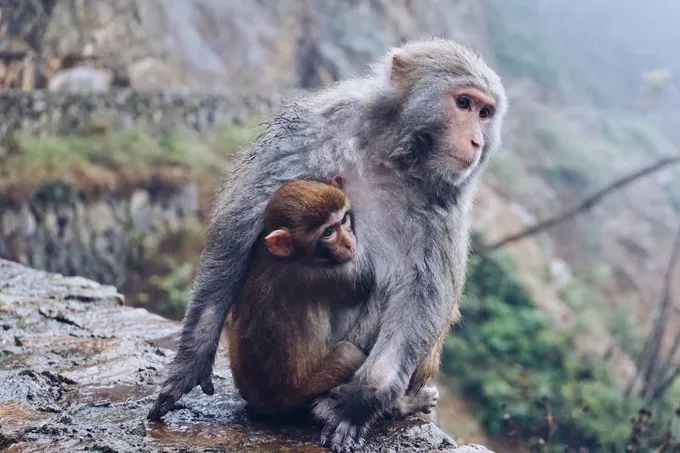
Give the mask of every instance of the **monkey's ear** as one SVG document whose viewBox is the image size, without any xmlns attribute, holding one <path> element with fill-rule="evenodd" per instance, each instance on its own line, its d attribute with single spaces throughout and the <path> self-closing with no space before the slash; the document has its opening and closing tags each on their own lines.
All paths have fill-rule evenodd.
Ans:
<svg viewBox="0 0 680 453">
<path fill-rule="evenodd" d="M 338 175 L 337 175 L 335 176 L 334 176 L 331 182 L 331 185 L 337 188 L 342 190 L 344 182 L 342 177 Z"/>
<path fill-rule="evenodd" d="M 404 88 L 406 83 L 408 74 L 410 67 L 407 57 L 396 52 L 392 57 L 391 67 L 390 72 L 390 82 L 397 88 Z"/>
<path fill-rule="evenodd" d="M 288 257 L 293 253 L 294 249 L 290 232 L 284 229 L 275 230 L 265 237 L 265 244 L 270 253 L 279 257 Z"/>
</svg>

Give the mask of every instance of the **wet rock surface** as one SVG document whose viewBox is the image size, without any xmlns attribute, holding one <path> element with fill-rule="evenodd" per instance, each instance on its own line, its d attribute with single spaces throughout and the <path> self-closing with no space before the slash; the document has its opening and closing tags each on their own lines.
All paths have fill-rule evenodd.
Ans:
<svg viewBox="0 0 680 453">
<path fill-rule="evenodd" d="M 0 451 L 18 452 L 45 451 L 247 451 L 313 452 L 325 450 L 318 446 L 319 429 L 308 421 L 276 420 L 254 420 L 245 412 L 245 404 L 236 392 L 223 353 L 216 364 L 215 395 L 207 396 L 196 389 L 182 399 L 178 408 L 167 416 L 164 423 L 148 423 L 144 417 L 152 402 L 165 365 L 172 356 L 179 325 L 143 310 L 122 306 L 122 298 L 113 287 L 101 285 L 79 277 L 66 277 L 35 270 L 0 259 Z M 489 450 L 474 446 L 457 447 L 453 441 L 434 425 L 418 420 L 388 422 L 373 431 L 366 451 L 403 452 L 421 451 L 480 452 Z"/>
</svg>

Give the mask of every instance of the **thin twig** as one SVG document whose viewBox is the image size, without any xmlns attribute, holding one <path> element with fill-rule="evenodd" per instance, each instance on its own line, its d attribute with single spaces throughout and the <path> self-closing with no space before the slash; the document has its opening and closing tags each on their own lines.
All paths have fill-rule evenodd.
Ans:
<svg viewBox="0 0 680 453">
<path fill-rule="evenodd" d="M 653 395 L 656 385 L 656 377 L 662 340 L 665 333 L 669 318 L 668 314 L 671 303 L 671 293 L 673 278 L 677 264 L 680 259 L 680 228 L 678 228 L 672 247 L 669 262 L 664 278 L 661 300 L 657 314 L 650 336 L 652 338 L 650 356 L 649 362 L 643 378 L 643 392 L 642 396 L 646 399 L 650 399 Z"/>
</svg>

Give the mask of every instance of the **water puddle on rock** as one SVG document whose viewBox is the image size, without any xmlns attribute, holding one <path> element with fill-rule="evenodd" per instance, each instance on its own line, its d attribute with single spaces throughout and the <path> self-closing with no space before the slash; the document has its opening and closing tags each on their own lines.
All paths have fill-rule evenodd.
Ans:
<svg viewBox="0 0 680 453">
<path fill-rule="evenodd" d="M 79 388 L 79 402 L 94 405 L 108 403 L 114 404 L 139 400 L 148 396 L 154 392 L 155 388 L 147 385 L 115 385 L 111 386 L 84 386 Z"/>
</svg>

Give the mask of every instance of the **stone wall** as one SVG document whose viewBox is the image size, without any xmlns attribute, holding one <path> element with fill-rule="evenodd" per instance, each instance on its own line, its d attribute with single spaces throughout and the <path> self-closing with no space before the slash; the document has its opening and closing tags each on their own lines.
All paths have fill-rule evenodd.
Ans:
<svg viewBox="0 0 680 453">
<path fill-rule="evenodd" d="M 226 93 L 166 92 L 143 92 L 127 89 L 120 89 L 99 93 L 71 93 L 40 91 L 27 93 L 15 91 L 0 92 L 0 144 L 7 141 L 13 132 L 21 130 L 31 133 L 53 132 L 60 133 L 83 132 L 104 128 L 112 130 L 138 128 L 154 133 L 193 131 L 203 131 L 218 125 L 242 124 L 249 120 L 267 116 L 281 102 L 281 98 L 238 95 Z"/>
<path fill-rule="evenodd" d="M 139 260 L 142 254 L 153 249 L 158 242 L 170 233 L 178 230 L 187 220 L 196 216 L 198 208 L 197 190 L 193 183 L 179 186 L 145 187 L 137 188 L 128 195 L 119 195 L 86 201 L 77 193 L 63 187 L 46 186 L 21 205 L 4 204 L 0 199 L 0 256 L 42 269 L 70 275 L 81 275 L 107 284 L 122 285 L 126 280 L 131 264 Z"/>
</svg>

